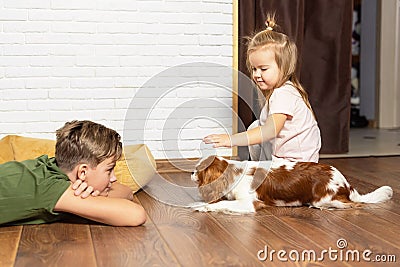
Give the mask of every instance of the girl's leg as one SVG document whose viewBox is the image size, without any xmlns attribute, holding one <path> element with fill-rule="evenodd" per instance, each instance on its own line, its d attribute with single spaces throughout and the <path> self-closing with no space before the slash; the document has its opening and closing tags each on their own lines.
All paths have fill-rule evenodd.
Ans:
<svg viewBox="0 0 400 267">
<path fill-rule="evenodd" d="M 271 144 L 270 142 L 263 142 L 265 143 L 252 145 L 248 147 L 249 149 L 250 157 L 252 161 L 262 161 L 271 160 L 272 149 Z M 253 129 L 254 128 L 260 126 L 259 120 L 256 120 L 249 126 L 247 130 Z"/>
</svg>

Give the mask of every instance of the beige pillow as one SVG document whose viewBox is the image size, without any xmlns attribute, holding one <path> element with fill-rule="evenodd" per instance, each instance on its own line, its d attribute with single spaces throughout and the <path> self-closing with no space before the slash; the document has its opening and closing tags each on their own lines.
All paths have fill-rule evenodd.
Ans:
<svg viewBox="0 0 400 267">
<path fill-rule="evenodd" d="M 121 158 L 117 161 L 115 169 L 115 174 L 119 182 L 128 186 L 135 192 L 141 188 L 148 183 L 156 172 L 156 163 L 153 156 L 147 146 L 143 144 L 139 144 L 135 145 L 130 145 L 124 146 L 124 152 Z"/>
</svg>

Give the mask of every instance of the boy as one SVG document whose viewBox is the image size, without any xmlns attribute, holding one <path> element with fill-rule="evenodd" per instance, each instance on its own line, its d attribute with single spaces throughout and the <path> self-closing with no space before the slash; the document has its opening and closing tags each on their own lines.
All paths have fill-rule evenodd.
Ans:
<svg viewBox="0 0 400 267">
<path fill-rule="evenodd" d="M 21 162 L 12 161 L 0 165 L 0 224 L 34 224 L 51 222 L 61 220 L 63 211 L 102 223 L 117 226 L 137 226 L 143 224 L 146 220 L 146 214 L 143 208 L 132 201 L 133 197 L 132 190 L 128 187 L 115 182 L 114 167 L 122 152 L 122 145 L 120 141 L 120 136 L 117 132 L 102 125 L 89 121 L 72 121 L 67 123 L 55 133 L 57 134 L 55 158 L 48 158 L 47 154 L 34 159 Z"/>
</svg>

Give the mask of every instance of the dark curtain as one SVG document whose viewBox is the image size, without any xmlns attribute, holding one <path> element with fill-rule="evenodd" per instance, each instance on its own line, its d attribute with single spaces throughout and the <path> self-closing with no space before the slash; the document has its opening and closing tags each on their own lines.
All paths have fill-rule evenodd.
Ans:
<svg viewBox="0 0 400 267">
<path fill-rule="evenodd" d="M 297 72 L 301 82 L 307 91 L 321 131 L 322 142 L 321 153 L 348 153 L 350 120 L 351 74 L 351 45 L 352 23 L 352 1 L 348 0 L 239 0 L 239 70 L 248 75 L 246 64 L 246 38 L 265 28 L 266 12 L 275 13 L 280 30 L 289 36 L 296 42 L 299 52 L 299 62 Z M 253 114 L 239 98 L 238 112 L 241 120 L 246 128 L 259 114 Z M 239 83 L 239 96 L 246 96 L 246 91 L 252 91 Z M 257 105 L 256 101 L 253 96 L 253 104 Z"/>
</svg>

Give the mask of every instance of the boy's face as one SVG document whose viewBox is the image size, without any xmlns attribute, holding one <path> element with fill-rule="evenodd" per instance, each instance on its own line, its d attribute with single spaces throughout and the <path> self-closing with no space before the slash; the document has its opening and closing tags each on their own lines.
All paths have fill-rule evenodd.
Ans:
<svg viewBox="0 0 400 267">
<path fill-rule="evenodd" d="M 111 184 L 117 180 L 115 176 L 114 169 L 114 168 L 116 164 L 114 157 L 110 157 L 97 165 L 97 166 L 93 168 L 89 167 L 86 176 L 86 180 L 87 184 L 91 186 L 96 190 L 97 190 L 102 193 L 108 193 L 109 189 L 111 188 Z"/>
</svg>

